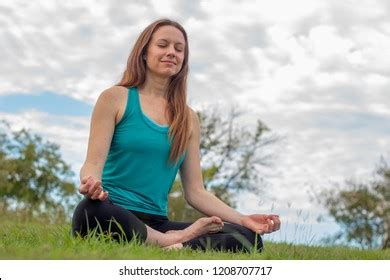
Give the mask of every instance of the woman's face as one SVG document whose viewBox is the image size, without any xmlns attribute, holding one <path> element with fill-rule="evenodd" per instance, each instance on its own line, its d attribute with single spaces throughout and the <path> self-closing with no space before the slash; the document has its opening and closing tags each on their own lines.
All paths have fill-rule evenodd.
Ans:
<svg viewBox="0 0 390 280">
<path fill-rule="evenodd" d="M 185 54 L 185 40 L 182 32 L 178 29 L 172 26 L 162 26 L 157 29 L 153 34 L 146 52 L 147 71 L 159 76 L 166 78 L 170 77 L 178 73 L 181 69 Z"/>
</svg>

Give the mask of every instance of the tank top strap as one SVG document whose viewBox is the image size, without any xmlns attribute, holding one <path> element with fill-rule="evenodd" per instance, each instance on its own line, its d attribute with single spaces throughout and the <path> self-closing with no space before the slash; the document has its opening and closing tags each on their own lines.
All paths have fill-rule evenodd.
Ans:
<svg viewBox="0 0 390 280">
<path fill-rule="evenodd" d="M 139 105 L 139 100 L 138 96 L 137 89 L 136 87 L 130 87 L 128 91 L 129 95 L 129 97 L 128 95 L 129 100 L 128 104 L 133 112 L 138 116 L 140 111 L 141 111 Z"/>
</svg>

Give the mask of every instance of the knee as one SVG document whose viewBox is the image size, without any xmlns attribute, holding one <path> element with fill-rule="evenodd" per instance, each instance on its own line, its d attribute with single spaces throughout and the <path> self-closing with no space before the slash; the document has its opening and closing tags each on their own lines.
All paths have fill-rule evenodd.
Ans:
<svg viewBox="0 0 390 280">
<path fill-rule="evenodd" d="M 107 200 L 104 201 L 85 199 L 79 203 L 74 212 L 72 223 L 72 232 L 73 236 L 79 235 L 82 237 L 88 236 L 89 234 L 98 235 L 106 235 L 118 241 L 130 241 L 136 238 L 142 242 L 146 241 L 147 233 L 146 226 L 138 220 L 135 216 L 130 214 L 130 212 L 118 206 L 114 205 Z"/>
<path fill-rule="evenodd" d="M 88 231 L 92 228 L 96 227 L 97 224 L 94 218 L 97 212 L 99 204 L 94 201 L 90 200 L 91 199 L 84 198 L 76 207 L 73 214 L 72 221 L 72 232 L 73 236 L 80 235 L 83 237 L 88 234 Z"/>
</svg>

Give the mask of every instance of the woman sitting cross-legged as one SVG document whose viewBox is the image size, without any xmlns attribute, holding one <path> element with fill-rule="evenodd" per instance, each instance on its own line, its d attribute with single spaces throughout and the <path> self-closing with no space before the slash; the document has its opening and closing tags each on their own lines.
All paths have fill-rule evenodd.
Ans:
<svg viewBox="0 0 390 280">
<path fill-rule="evenodd" d="M 280 228 L 279 216 L 262 214 L 244 215 L 234 210 L 205 189 L 201 172 L 199 151 L 200 139 L 200 126 L 198 116 L 187 104 L 187 82 L 189 49 L 186 32 L 179 23 L 163 19 L 152 23 L 140 34 L 129 56 L 126 69 L 120 82 L 116 85 L 102 92 L 94 108 L 91 123 L 87 155 L 80 172 L 80 184 L 79 191 L 86 196 L 78 205 L 73 216 L 72 230 L 75 235 L 86 236 L 94 229 L 98 228 L 110 234 L 115 238 L 129 241 L 136 237 L 147 244 L 157 244 L 163 247 L 179 248 L 184 246 L 196 249 L 238 250 L 249 251 L 255 248 L 260 251 L 263 247 L 261 234 L 274 232 Z M 189 204 L 207 216 L 192 223 L 172 221 L 167 218 L 167 208 L 168 194 L 179 170 L 186 200 Z"/>
</svg>

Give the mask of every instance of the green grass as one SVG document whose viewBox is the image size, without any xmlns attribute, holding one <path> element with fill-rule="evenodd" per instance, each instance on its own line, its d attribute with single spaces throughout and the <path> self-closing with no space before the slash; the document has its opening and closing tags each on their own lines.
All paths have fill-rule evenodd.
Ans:
<svg viewBox="0 0 390 280">
<path fill-rule="evenodd" d="M 70 225 L 46 225 L 36 222 L 12 222 L 8 220 L 0 222 L 0 259 L 78 259 L 142 259 L 149 260 L 166 259 L 170 260 L 174 259 L 187 260 L 192 259 L 203 260 L 208 259 L 223 260 L 257 260 L 261 259 L 282 260 L 294 259 L 299 260 L 355 259 L 361 260 L 374 259 L 390 259 L 390 250 L 362 250 L 343 247 L 306 246 L 283 243 L 265 243 L 265 250 L 261 253 L 222 253 L 211 250 L 205 252 L 186 249 L 170 251 L 163 250 L 156 246 L 143 245 L 136 242 L 124 244 L 109 240 L 103 240 L 93 237 L 84 240 L 77 238 L 73 238 L 70 234 Z"/>
</svg>

